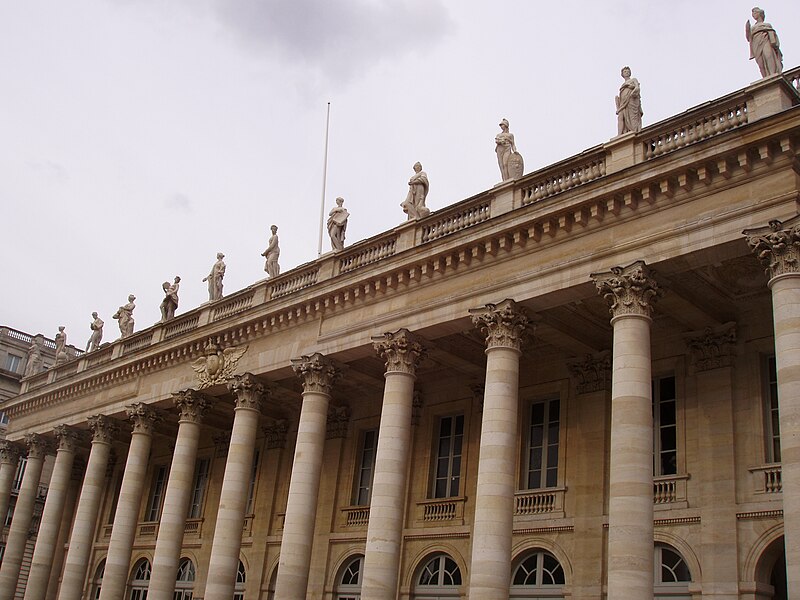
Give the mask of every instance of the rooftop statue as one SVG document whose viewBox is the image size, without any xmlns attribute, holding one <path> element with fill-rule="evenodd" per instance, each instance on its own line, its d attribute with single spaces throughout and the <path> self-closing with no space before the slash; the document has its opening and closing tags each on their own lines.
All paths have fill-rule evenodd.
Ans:
<svg viewBox="0 0 800 600">
<path fill-rule="evenodd" d="M 280 255 L 279 240 L 277 235 L 278 227 L 272 224 L 271 229 L 272 234 L 268 242 L 268 246 L 262 254 L 266 259 L 265 267 L 264 269 L 270 278 L 276 278 L 280 273 L 280 267 L 278 261 Z"/>
<path fill-rule="evenodd" d="M 638 133 L 642 127 L 642 121 L 643 111 L 641 106 L 640 85 L 636 78 L 631 77 L 631 71 L 630 67 L 626 66 L 620 71 L 624 81 L 620 88 L 620 94 L 615 98 L 616 104 L 616 112 L 618 119 L 618 135 L 630 132 Z"/>
<path fill-rule="evenodd" d="M 217 259 L 208 275 L 201 281 L 208 282 L 209 301 L 212 302 L 222 298 L 223 292 L 223 282 L 226 266 L 223 261 L 224 255 L 222 252 L 216 254 Z"/>
<path fill-rule="evenodd" d="M 94 351 L 98 349 L 103 335 L 104 320 L 100 319 L 97 312 L 93 312 L 92 315 L 93 320 L 90 324 L 90 328 L 92 332 L 86 346 L 86 351 Z"/>
<path fill-rule="evenodd" d="M 116 313 L 112 316 L 113 319 L 117 319 L 121 334 L 121 338 L 129 337 L 133 333 L 134 325 L 134 320 L 132 314 L 135 307 L 135 296 L 132 294 L 128 296 L 128 303 L 120 307 Z"/>
<path fill-rule="evenodd" d="M 502 181 L 506 181 L 512 179 L 516 179 L 522 176 L 524 168 L 523 157 L 519 154 L 515 145 L 514 135 L 509 130 L 509 123 L 507 119 L 503 119 L 499 124 L 502 133 L 497 134 L 495 138 L 496 148 L 495 148 L 501 173 Z"/>
<path fill-rule="evenodd" d="M 413 167 L 415 173 L 408 182 L 409 190 L 406 198 L 401 204 L 402 210 L 408 214 L 408 220 L 410 220 L 422 218 L 430 214 L 430 210 L 425 206 L 425 202 L 429 189 L 429 181 L 426 173 L 422 170 L 422 166 L 420 162 L 416 162 Z"/>
<path fill-rule="evenodd" d="M 755 21 L 753 26 L 748 19 L 745 26 L 746 38 L 750 46 L 750 59 L 755 59 L 763 77 L 779 74 L 783 71 L 782 54 L 778 37 L 771 24 L 764 22 L 765 16 L 764 10 L 755 6 L 752 10 L 752 15 Z"/>
<path fill-rule="evenodd" d="M 24 373 L 24 377 L 28 377 L 36 374 L 41 371 L 42 363 L 42 354 L 43 336 L 39 334 L 34 337 L 31 345 L 27 351 L 27 359 L 26 368 Z"/>
<path fill-rule="evenodd" d="M 181 277 L 175 276 L 173 285 L 168 282 L 162 283 L 162 288 L 165 294 L 165 298 L 160 305 L 161 315 L 162 315 L 161 322 L 165 322 L 174 319 L 179 300 L 178 294 Z"/>
<path fill-rule="evenodd" d="M 349 213 L 343 206 L 344 200 L 342 197 L 336 197 L 336 206 L 330 211 L 327 223 L 327 227 L 331 242 L 332 249 L 335 251 L 341 251 L 344 247 L 345 235 Z"/>
<path fill-rule="evenodd" d="M 66 341 L 67 337 L 65 331 L 65 326 L 58 326 L 58 333 L 54 336 L 55 344 L 55 366 L 62 364 L 68 360 L 68 357 L 66 351 Z"/>
</svg>

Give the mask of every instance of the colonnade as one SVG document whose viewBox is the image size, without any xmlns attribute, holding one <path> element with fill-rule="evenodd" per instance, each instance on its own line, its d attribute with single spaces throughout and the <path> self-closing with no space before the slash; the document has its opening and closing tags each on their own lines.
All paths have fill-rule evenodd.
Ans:
<svg viewBox="0 0 800 600">
<path fill-rule="evenodd" d="M 656 281 L 642 260 L 590 276 L 609 304 L 613 339 L 608 537 L 608 597 L 641 600 L 653 598 L 653 494 L 650 326 L 654 302 L 660 294 Z M 517 478 L 518 395 L 521 346 L 530 322 L 523 308 L 510 299 L 469 311 L 475 325 L 486 333 L 486 370 L 469 579 L 469 597 L 482 600 L 507 599 L 511 573 L 514 497 Z M 375 350 L 387 363 L 368 524 L 361 594 L 362 600 L 394 600 L 397 596 L 407 492 L 414 389 L 417 367 L 426 355 L 425 341 L 410 331 L 404 329 L 372 338 Z M 800 221 L 783 224 L 772 222 L 769 227 L 745 232 L 752 247 L 771 271 L 782 439 L 786 557 L 790 596 L 800 595 L 800 505 L 800 457 Z M 304 598 L 308 584 L 329 404 L 340 370 L 327 356 L 318 353 L 291 361 L 304 387 L 276 584 L 276 598 Z M 228 600 L 233 596 L 260 409 L 269 391 L 252 373 L 233 377 L 228 386 L 235 400 L 234 419 L 213 539 L 204 599 Z M 155 551 L 149 598 L 166 600 L 172 596 L 188 510 L 202 418 L 214 400 L 198 391 L 190 390 L 173 395 L 180 418 Z M 108 551 L 100 600 L 122 597 L 129 573 L 132 547 L 154 425 L 160 416 L 150 407 L 137 403 L 128 408 L 133 434 Z M 90 418 L 91 448 L 64 567 L 58 600 L 79 600 L 83 590 L 111 444 L 118 427 L 113 420 L 101 415 Z M 24 600 L 44 600 L 49 566 L 62 515 L 78 435 L 72 428 L 57 428 L 58 451 L 34 557 L 35 583 L 29 584 Z M 0 574 L 0 598 L 11 598 L 27 531 L 45 449 L 41 436 L 27 436 L 28 462 Z M 0 445 L 0 513 L 8 498 L 18 449 L 13 445 Z"/>
</svg>

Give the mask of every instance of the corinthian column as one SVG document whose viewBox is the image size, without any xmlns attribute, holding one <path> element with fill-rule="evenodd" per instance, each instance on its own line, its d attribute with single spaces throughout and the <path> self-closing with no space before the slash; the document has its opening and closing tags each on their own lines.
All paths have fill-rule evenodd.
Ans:
<svg viewBox="0 0 800 600">
<path fill-rule="evenodd" d="M 212 546 L 205 595 L 205 600 L 229 600 L 233 596 L 240 552 L 243 526 L 254 453 L 255 442 L 262 401 L 266 393 L 264 386 L 250 373 L 234 377 L 228 384 L 228 388 L 235 397 L 235 412 Z"/>
<path fill-rule="evenodd" d="M 511 572 L 511 560 L 516 468 L 519 364 L 521 341 L 529 322 L 527 318 L 512 299 L 469 311 L 474 324 L 486 333 L 486 350 L 487 360 L 475 506 L 470 577 L 470 598 L 485 600 L 504 600 L 508 598 Z"/>
<path fill-rule="evenodd" d="M 386 362 L 385 385 L 377 448 L 367 536 L 364 573 L 361 597 L 365 600 L 394 600 L 397 594 L 400 551 L 402 535 L 408 468 L 408 455 L 411 438 L 413 392 L 417 366 L 425 353 L 423 347 L 414 335 L 406 329 L 372 338 L 375 349 Z"/>
<path fill-rule="evenodd" d="M 774 220 L 765 227 L 743 231 L 751 248 L 766 268 L 772 296 L 779 408 L 780 442 L 782 472 L 784 535 L 788 597 L 800 599 L 800 215 L 785 222 Z"/>
<path fill-rule="evenodd" d="M 80 600 L 88 566 L 101 498 L 106 490 L 106 471 L 112 442 L 118 432 L 119 426 L 111 419 L 103 415 L 88 417 L 88 423 L 92 433 L 92 443 L 75 515 L 58 598 L 62 600 Z"/>
<path fill-rule="evenodd" d="M 202 419 L 211 404 L 211 398 L 195 390 L 186 390 L 173 394 L 173 402 L 180 412 L 179 426 L 159 526 L 148 596 L 149 600 L 170 600 L 173 596 L 183 539 L 186 520 L 193 490 L 193 483 Z"/>
<path fill-rule="evenodd" d="M 28 459 L 20 490 L 15 507 L 0 571 L 0 598 L 12 598 L 15 593 L 19 572 L 32 521 L 34 504 L 38 494 L 38 488 L 44 460 L 48 449 L 46 441 L 39 434 L 30 434 L 25 436 L 25 442 L 28 449 Z"/>
<path fill-rule="evenodd" d="M 331 361 L 319 353 L 292 360 L 293 369 L 303 382 L 303 397 L 283 531 L 276 585 L 276 598 L 306 598 L 323 454 L 326 436 L 328 407 L 331 396 L 331 388 L 338 374 Z"/>
<path fill-rule="evenodd" d="M 644 262 L 638 261 L 626 267 L 613 267 L 610 272 L 591 274 L 599 292 L 609 301 L 613 337 L 609 504 L 608 557 L 608 598 L 632 600 L 651 600 L 653 595 L 653 439 L 650 336 L 652 303 L 658 292 L 658 285 L 650 276 Z"/>
<path fill-rule="evenodd" d="M 14 443 L 4 440 L 0 440 L 0 518 L 4 519 L 7 514 L 14 477 L 19 463 L 20 451 L 19 447 Z"/>
<path fill-rule="evenodd" d="M 152 436 L 155 423 L 161 419 L 153 408 L 143 403 L 135 403 L 125 408 L 133 427 L 132 436 L 118 499 L 104 572 L 100 600 L 117 600 L 123 597 L 128 577 L 132 548 L 136 530 L 152 441 Z"/>
<path fill-rule="evenodd" d="M 68 490 L 69 489 L 77 443 L 79 439 L 78 431 L 62 424 L 54 429 L 58 444 L 57 452 L 37 537 L 24 598 L 26 600 L 45 600 L 49 579 Z"/>
</svg>

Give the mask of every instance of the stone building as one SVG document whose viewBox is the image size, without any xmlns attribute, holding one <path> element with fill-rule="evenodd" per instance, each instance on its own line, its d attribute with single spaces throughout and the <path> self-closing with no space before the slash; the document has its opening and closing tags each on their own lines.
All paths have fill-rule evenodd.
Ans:
<svg viewBox="0 0 800 600">
<path fill-rule="evenodd" d="M 0 453 L 0 499 L 8 496 L 16 448 L 27 444 L 28 465 L 0 574 L 0 598 L 9 598 L 16 586 L 17 532 L 27 531 L 30 515 L 19 510 L 38 484 L 39 468 L 57 448 L 25 599 L 175 600 L 517 598 L 800 598 L 800 221 L 798 217 L 800 118 L 797 68 L 606 143 L 237 292 L 23 381 L 22 393 L 3 405 L 11 418 L 6 445 Z"/>
</svg>

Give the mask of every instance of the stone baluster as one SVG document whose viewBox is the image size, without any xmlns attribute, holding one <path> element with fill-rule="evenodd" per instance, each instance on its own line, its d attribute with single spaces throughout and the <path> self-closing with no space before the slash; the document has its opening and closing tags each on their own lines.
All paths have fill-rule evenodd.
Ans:
<svg viewBox="0 0 800 600">
<path fill-rule="evenodd" d="M 0 570 L 0 598 L 12 598 L 15 593 L 20 568 L 28 539 L 32 521 L 34 505 L 38 495 L 39 484 L 45 456 L 48 450 L 48 445 L 45 439 L 37 434 L 27 434 L 25 438 L 28 456 L 27 463 L 13 515 Z"/>
<path fill-rule="evenodd" d="M 58 444 L 56 457 L 49 485 L 40 525 L 33 554 L 24 600 L 44 600 L 46 594 L 65 504 L 70 484 L 77 444 L 80 438 L 77 431 L 65 425 L 61 425 L 54 429 Z"/>
<path fill-rule="evenodd" d="M 254 375 L 246 373 L 229 381 L 228 388 L 235 397 L 235 412 L 212 546 L 204 600 L 229 600 L 233 596 L 240 552 L 243 527 L 261 406 L 267 391 Z"/>
<path fill-rule="evenodd" d="M 123 597 L 127 583 L 131 556 L 138 520 L 155 425 L 161 418 L 153 407 L 140 402 L 127 407 L 126 412 L 133 425 L 132 435 L 117 504 L 108 551 L 100 596 L 100 600 L 117 600 Z"/>
<path fill-rule="evenodd" d="M 14 478 L 19 463 L 20 449 L 16 444 L 5 440 L 0 440 L 0 518 L 4 522 L 7 515 Z"/>
<path fill-rule="evenodd" d="M 363 600 L 394 600 L 397 594 L 399 565 L 408 472 L 409 447 L 411 442 L 413 392 L 417 366 L 425 353 L 422 345 L 412 333 L 405 329 L 373 338 L 374 346 L 379 355 L 386 360 L 385 384 L 377 448 L 367 536 L 362 594 Z"/>
<path fill-rule="evenodd" d="M 788 594 L 788 598 L 800 598 L 800 214 L 784 222 L 773 220 L 765 227 L 750 229 L 743 232 L 751 248 L 766 268 L 772 297 L 778 393 L 782 483 L 784 540 Z"/>
<path fill-rule="evenodd" d="M 293 369 L 303 382 L 303 398 L 284 523 L 276 585 L 276 598 L 306 598 L 307 590 L 324 446 L 326 437 L 328 410 L 333 385 L 339 373 L 330 360 L 319 353 L 292 360 Z"/>
<path fill-rule="evenodd" d="M 88 417 L 89 426 L 92 432 L 92 443 L 76 511 L 69 543 L 69 548 L 65 560 L 58 600 L 81 600 L 101 500 L 106 490 L 106 472 L 112 444 L 119 430 L 118 424 L 110 418 L 102 415 Z"/>
<path fill-rule="evenodd" d="M 472 544 L 472 556 L 470 572 L 470 598 L 493 600 L 507 599 L 510 585 L 513 519 L 516 476 L 517 431 L 520 348 L 529 321 L 520 307 L 512 300 L 505 300 L 498 304 L 487 304 L 484 308 L 470 310 L 473 323 L 486 333 L 486 377 L 483 396 L 483 406 Z"/>
<path fill-rule="evenodd" d="M 613 332 L 608 551 L 608 597 L 630 600 L 650 600 L 653 596 L 654 573 L 653 569 L 654 543 L 653 508 L 653 435 L 651 353 L 650 330 L 652 305 L 659 288 L 642 260 L 625 267 L 614 267 L 611 271 L 591 274 L 599 292 L 609 301 Z"/>
<path fill-rule="evenodd" d="M 186 520 L 193 490 L 193 482 L 202 420 L 206 412 L 212 406 L 212 398 L 195 390 L 186 390 L 173 394 L 173 401 L 180 413 L 179 424 L 160 522 L 154 555 L 152 572 L 148 596 L 149 600 L 170 600 L 174 593 L 176 574 L 178 570 Z"/>
</svg>

